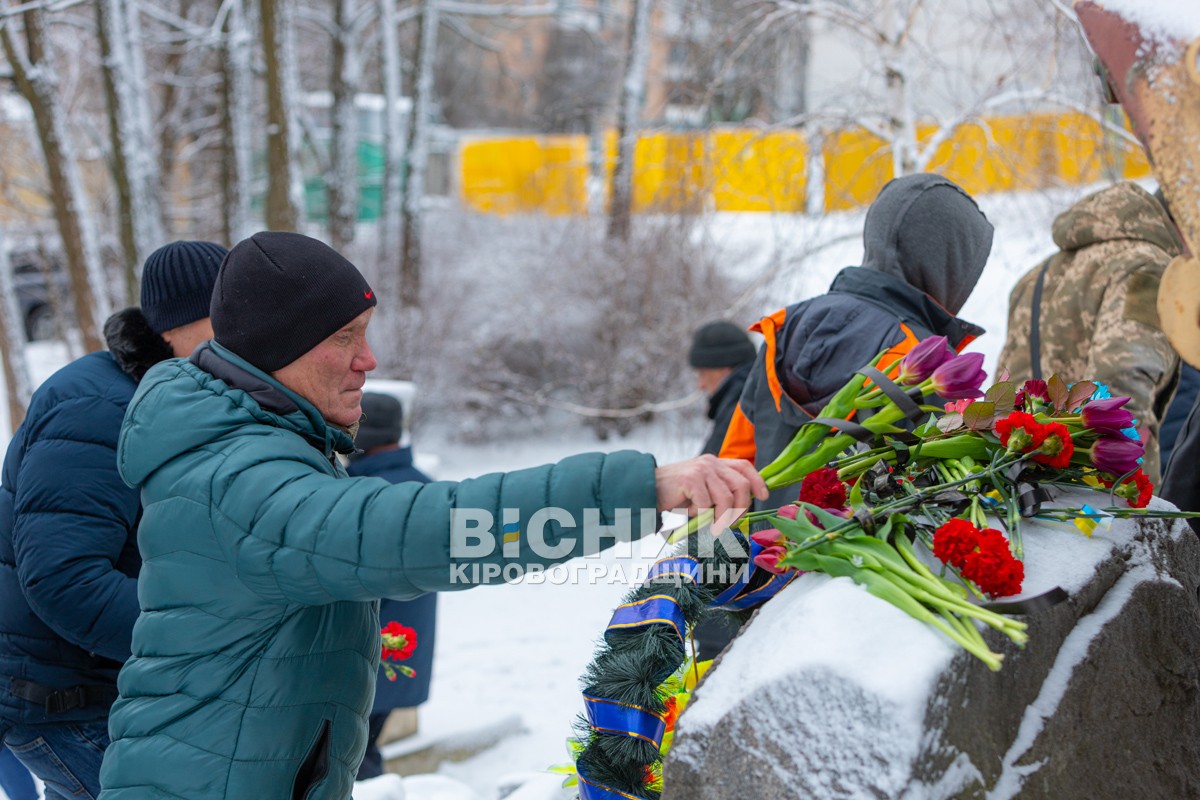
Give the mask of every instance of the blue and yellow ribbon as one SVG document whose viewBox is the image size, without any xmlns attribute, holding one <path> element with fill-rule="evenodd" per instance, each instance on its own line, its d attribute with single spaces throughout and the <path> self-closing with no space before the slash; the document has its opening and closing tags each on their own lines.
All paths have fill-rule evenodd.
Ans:
<svg viewBox="0 0 1200 800">
<path fill-rule="evenodd" d="M 605 632 L 662 624 L 670 626 L 676 634 L 681 644 L 685 641 L 686 627 L 684 615 L 676 599 L 668 595 L 660 594 L 651 596 L 640 601 L 620 605 L 614 612 Z"/>
<path fill-rule="evenodd" d="M 642 707 L 629 704 L 623 704 L 611 699 L 584 694 L 586 716 L 593 729 L 607 733 L 618 734 L 643 740 L 652 744 L 657 748 L 661 746 L 666 727 L 665 718 Z"/>
</svg>

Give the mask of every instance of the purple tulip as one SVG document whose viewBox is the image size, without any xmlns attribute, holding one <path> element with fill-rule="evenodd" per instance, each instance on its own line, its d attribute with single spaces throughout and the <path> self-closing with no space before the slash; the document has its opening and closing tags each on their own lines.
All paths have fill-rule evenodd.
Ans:
<svg viewBox="0 0 1200 800">
<path fill-rule="evenodd" d="M 1119 477 L 1136 469 L 1144 452 L 1144 446 L 1140 440 L 1130 439 L 1122 435 L 1116 436 L 1101 436 L 1093 445 L 1090 451 L 1091 461 L 1097 469 Z"/>
<path fill-rule="evenodd" d="M 750 537 L 753 541 L 765 548 L 770 548 L 782 544 L 784 537 L 780 531 L 774 528 L 770 528 L 752 533 Z"/>
<path fill-rule="evenodd" d="M 1129 397 L 1115 397 L 1110 399 L 1093 400 L 1084 405 L 1080 411 L 1084 425 L 1094 431 L 1115 434 L 1121 434 L 1123 430 L 1132 426 L 1133 422 L 1132 414 L 1122 408 L 1129 401 Z"/>
<path fill-rule="evenodd" d="M 787 551 L 785 547 L 777 545 L 766 548 L 758 555 L 754 559 L 754 563 L 758 566 L 774 574 L 784 574 L 788 568 L 780 567 L 778 562 L 787 555 Z"/>
<path fill-rule="evenodd" d="M 935 336 L 919 342 L 899 361 L 899 374 L 895 382 L 904 385 L 916 385 L 930 377 L 938 367 L 956 356 L 949 346 L 947 338 L 943 336 Z"/>
<path fill-rule="evenodd" d="M 937 368 L 931 376 L 932 387 L 936 394 L 947 400 L 951 400 L 981 397 L 983 393 L 980 387 L 987 376 L 982 367 L 984 356 L 980 353 L 969 353 L 954 357 Z"/>
</svg>

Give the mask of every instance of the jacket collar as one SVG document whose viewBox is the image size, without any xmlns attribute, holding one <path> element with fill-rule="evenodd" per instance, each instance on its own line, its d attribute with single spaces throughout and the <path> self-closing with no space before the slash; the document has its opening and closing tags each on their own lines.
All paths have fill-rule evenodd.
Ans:
<svg viewBox="0 0 1200 800">
<path fill-rule="evenodd" d="M 354 452 L 353 438 L 345 431 L 328 423 L 308 400 L 284 386 L 269 375 L 211 339 L 198 347 L 189 359 L 191 363 L 233 388 L 243 391 L 263 410 L 276 418 L 280 427 L 292 430 L 308 440 L 329 458 L 335 452 L 346 454 Z"/>
<path fill-rule="evenodd" d="M 905 322 L 924 329 L 925 336 L 918 332 L 920 339 L 929 335 L 944 335 L 956 351 L 985 332 L 983 328 L 954 316 L 929 296 L 893 275 L 875 270 L 849 266 L 838 273 L 830 288 L 830 292 L 851 294 L 897 315 Z"/>
</svg>

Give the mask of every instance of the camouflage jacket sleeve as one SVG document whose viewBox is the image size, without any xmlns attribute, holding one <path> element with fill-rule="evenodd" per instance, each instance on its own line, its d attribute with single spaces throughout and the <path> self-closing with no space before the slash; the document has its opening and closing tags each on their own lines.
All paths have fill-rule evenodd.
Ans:
<svg viewBox="0 0 1200 800">
<path fill-rule="evenodd" d="M 1113 395 L 1131 397 L 1128 408 L 1150 433 L 1144 466 L 1153 481 L 1158 484 L 1158 434 L 1161 417 L 1179 366 L 1178 357 L 1159 325 L 1156 307 L 1157 294 L 1163 267 L 1153 263 L 1143 263 L 1129 270 L 1122 270 L 1106 289 L 1099 311 L 1086 374 L 1109 386 Z"/>
</svg>

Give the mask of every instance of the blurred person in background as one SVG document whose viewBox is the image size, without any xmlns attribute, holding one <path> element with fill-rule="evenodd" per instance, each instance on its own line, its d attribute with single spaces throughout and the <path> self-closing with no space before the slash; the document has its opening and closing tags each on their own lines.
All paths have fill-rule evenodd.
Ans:
<svg viewBox="0 0 1200 800">
<path fill-rule="evenodd" d="M 417 644 L 412 656 L 403 663 L 416 671 L 412 678 L 401 676 L 388 680 L 382 665 L 378 668 L 374 703 L 369 717 L 366 753 L 355 779 L 359 781 L 379 776 L 384 772 L 380 745 L 417 732 L 417 707 L 427 701 L 429 695 L 435 638 L 437 594 L 431 593 L 409 600 L 381 599 L 379 615 L 381 627 L 394 620 L 415 631 Z M 407 482 L 429 483 L 431 479 L 413 465 L 412 447 L 400 445 L 404 418 L 403 406 L 397 398 L 382 393 L 364 392 L 362 399 L 362 417 L 355 438 L 356 453 L 350 455 L 347 471 L 350 476 L 376 476 L 395 484 Z"/>
<path fill-rule="evenodd" d="M 719 453 L 739 398 L 748 377 L 756 355 L 756 348 L 745 330 L 731 322 L 720 320 L 705 324 L 695 331 L 688 357 L 689 364 L 695 374 L 697 386 L 708 398 L 707 416 L 713 423 L 701 453 L 715 455 Z"/>
</svg>

